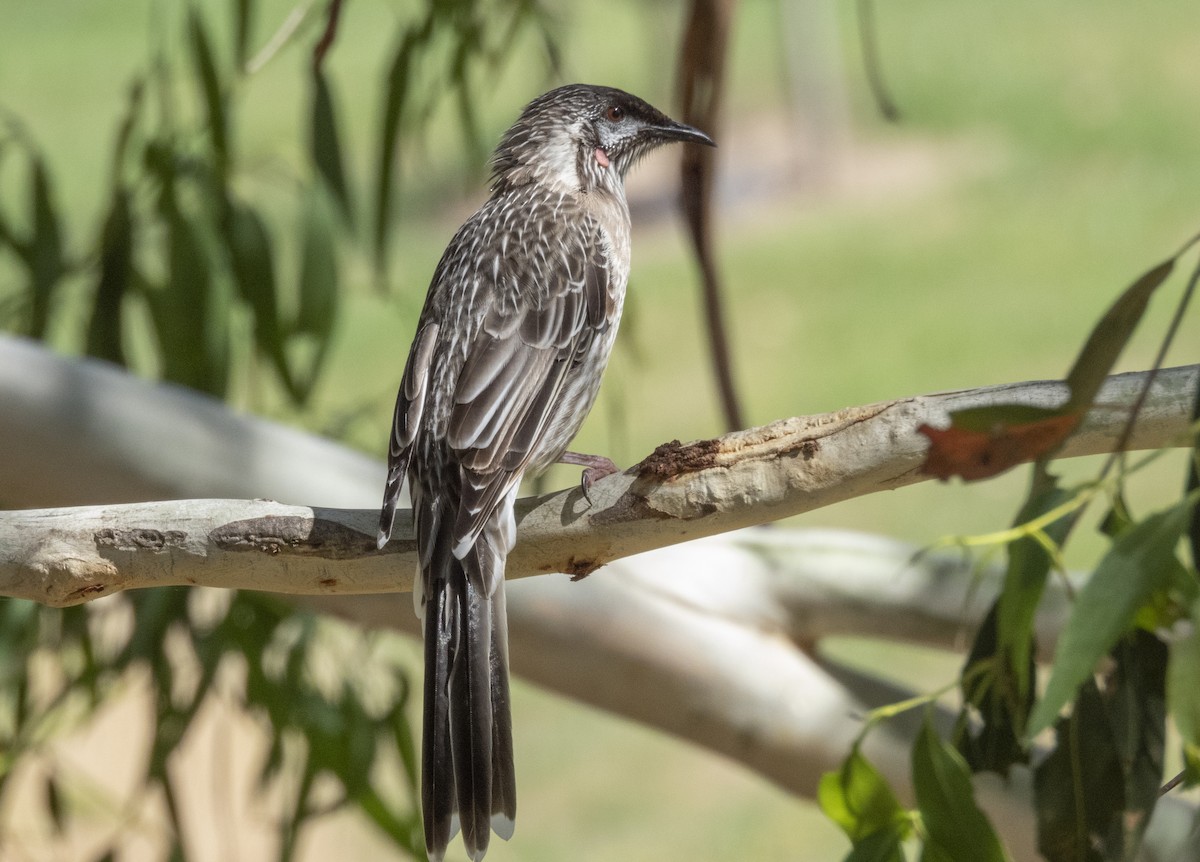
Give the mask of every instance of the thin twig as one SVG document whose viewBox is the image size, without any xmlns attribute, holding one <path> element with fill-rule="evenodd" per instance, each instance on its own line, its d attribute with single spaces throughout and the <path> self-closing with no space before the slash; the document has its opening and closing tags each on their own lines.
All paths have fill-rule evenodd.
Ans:
<svg viewBox="0 0 1200 862">
<path fill-rule="evenodd" d="M 868 85 L 882 116 L 889 122 L 900 122 L 901 116 L 898 107 L 888 91 L 882 74 L 873 6 L 872 0 L 858 0 L 858 28 L 864 67 L 866 73 Z"/>
<path fill-rule="evenodd" d="M 342 6 L 342 0 L 330 0 L 327 15 L 325 28 L 320 38 L 314 47 L 312 63 L 314 71 L 319 71 L 323 63 L 326 54 L 335 40 Z"/>
<path fill-rule="evenodd" d="M 1179 773 L 1167 781 L 1160 789 L 1158 794 L 1160 798 L 1176 788 L 1184 781 L 1186 771 L 1180 771 Z"/>
<path fill-rule="evenodd" d="M 245 70 L 246 75 L 253 75 L 263 68 L 293 37 L 314 5 L 315 0 L 309 0 L 291 11 L 276 31 L 255 56 L 246 63 Z"/>
</svg>

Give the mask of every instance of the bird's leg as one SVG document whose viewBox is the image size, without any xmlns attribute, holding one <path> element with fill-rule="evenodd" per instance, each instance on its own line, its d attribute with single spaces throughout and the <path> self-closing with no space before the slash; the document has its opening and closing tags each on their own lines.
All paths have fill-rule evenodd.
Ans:
<svg viewBox="0 0 1200 862">
<path fill-rule="evenodd" d="M 581 476 L 580 486 L 585 499 L 591 504 L 589 493 L 591 486 L 598 480 L 618 472 L 620 468 L 610 459 L 604 456 L 590 455 L 566 451 L 558 459 L 558 463 L 585 467 Z"/>
</svg>

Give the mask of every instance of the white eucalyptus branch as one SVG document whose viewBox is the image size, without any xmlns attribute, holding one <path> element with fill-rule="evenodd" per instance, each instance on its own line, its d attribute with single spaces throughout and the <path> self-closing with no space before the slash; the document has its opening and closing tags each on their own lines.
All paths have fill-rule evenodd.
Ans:
<svg viewBox="0 0 1200 862">
<path fill-rule="evenodd" d="M 792 418 L 710 440 L 661 446 L 640 464 L 594 485 L 587 500 L 578 488 L 520 501 L 518 544 L 508 561 L 509 579 L 559 571 L 581 577 L 614 560 L 664 546 L 771 521 L 877 491 L 902 487 L 928 478 L 920 469 L 928 441 L 916 431 L 921 424 L 943 426 L 952 410 L 1007 403 L 1056 406 L 1067 397 L 1062 383 L 1040 381 L 902 399 L 815 416 Z M 292 593 L 379 593 L 410 590 L 416 555 L 409 511 L 399 512 L 392 542 L 382 551 L 375 550 L 376 509 L 356 510 L 288 505 L 267 500 L 190 500 L 20 511 L 0 513 L 0 594 L 66 606 L 125 589 L 177 585 L 199 585 Z M 1186 442 L 1190 401 L 1200 366 L 1164 370 L 1156 376 L 1130 440 L 1132 449 Z M 1063 457 L 1110 452 L 1120 438 L 1147 372 L 1110 377 L 1079 430 L 1062 449 Z M 262 459 L 236 449 L 236 439 L 226 433 L 224 445 L 201 446 L 252 464 Z M 195 462 L 222 461 L 213 451 L 199 451 Z"/>
</svg>

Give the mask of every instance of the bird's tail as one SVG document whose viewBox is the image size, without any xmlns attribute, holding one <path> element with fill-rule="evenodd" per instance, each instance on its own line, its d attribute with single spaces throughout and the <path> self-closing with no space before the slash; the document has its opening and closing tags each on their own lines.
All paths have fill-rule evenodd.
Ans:
<svg viewBox="0 0 1200 862">
<path fill-rule="evenodd" d="M 427 850 L 431 860 L 440 860 L 458 825 L 469 856 L 477 862 L 484 857 L 492 830 L 505 839 L 512 835 L 515 819 L 515 782 L 507 659 L 507 632 L 503 572 L 509 543 L 504 519 L 513 517 L 502 505 L 461 559 L 455 556 L 454 517 L 444 517 L 448 508 L 414 505 L 422 569 L 425 660 L 422 772 L 422 803 Z"/>
</svg>

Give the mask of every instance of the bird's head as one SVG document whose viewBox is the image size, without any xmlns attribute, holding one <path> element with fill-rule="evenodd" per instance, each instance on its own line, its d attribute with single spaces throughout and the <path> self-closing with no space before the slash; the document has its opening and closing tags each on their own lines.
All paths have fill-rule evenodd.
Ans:
<svg viewBox="0 0 1200 862">
<path fill-rule="evenodd" d="M 599 187 L 619 188 L 632 165 L 649 151 L 672 140 L 715 145 L 701 130 L 676 122 L 640 98 L 618 89 L 600 86 L 573 84 L 554 89 L 532 101 L 504 136 L 493 157 L 493 189 L 539 182 L 575 189 Z"/>
</svg>

